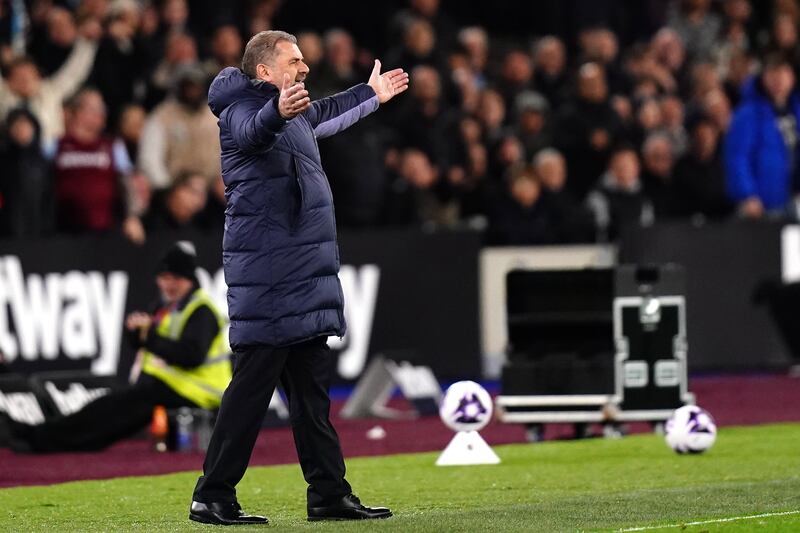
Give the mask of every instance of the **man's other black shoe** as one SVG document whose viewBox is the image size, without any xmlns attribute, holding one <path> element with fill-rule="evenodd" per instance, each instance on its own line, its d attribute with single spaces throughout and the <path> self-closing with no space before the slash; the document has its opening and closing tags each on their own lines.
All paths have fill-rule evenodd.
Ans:
<svg viewBox="0 0 800 533">
<path fill-rule="evenodd" d="M 218 525 L 268 524 L 268 520 L 266 517 L 246 514 L 242 511 L 241 506 L 236 502 L 225 502 L 205 503 L 193 501 L 190 508 L 189 519 L 197 522 Z"/>
<path fill-rule="evenodd" d="M 372 508 L 362 505 L 359 499 L 353 494 L 346 495 L 339 501 L 331 505 L 319 507 L 308 507 L 308 521 L 329 520 L 347 520 L 370 519 L 380 519 L 387 518 L 392 516 L 392 512 L 387 508 L 382 507 Z"/>
</svg>

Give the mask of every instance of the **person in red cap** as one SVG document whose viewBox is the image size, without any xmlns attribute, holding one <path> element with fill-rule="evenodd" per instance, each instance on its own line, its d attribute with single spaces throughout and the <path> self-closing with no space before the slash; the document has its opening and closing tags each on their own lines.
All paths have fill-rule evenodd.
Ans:
<svg viewBox="0 0 800 533">
<path fill-rule="evenodd" d="M 135 383 L 118 391 L 113 391 L 91 402 L 74 414 L 53 418 L 40 425 L 29 425 L 14 421 L 7 417 L 0 417 L 0 444 L 19 452 L 42 453 L 64 451 L 85 451 L 102 449 L 145 428 L 150 423 L 154 407 L 160 405 L 169 408 L 188 407 L 210 409 L 217 408 L 231 377 L 229 350 L 224 331 L 225 319 L 205 291 L 199 287 L 195 274 L 196 254 L 193 245 L 185 240 L 174 244 L 159 261 L 156 278 L 161 300 L 153 313 L 133 312 L 126 318 L 127 339 L 140 351 L 137 360 L 140 371 Z"/>
</svg>

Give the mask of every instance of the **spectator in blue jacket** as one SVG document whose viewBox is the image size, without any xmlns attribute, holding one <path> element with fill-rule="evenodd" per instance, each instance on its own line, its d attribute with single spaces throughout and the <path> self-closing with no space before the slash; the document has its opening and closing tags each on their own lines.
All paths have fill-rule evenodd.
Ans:
<svg viewBox="0 0 800 533">
<path fill-rule="evenodd" d="M 341 132 L 408 87 L 408 75 L 399 68 L 380 75 L 380 62 L 376 60 L 368 82 L 312 103 L 303 83 L 310 71 L 293 35 L 279 31 L 262 31 L 248 41 L 240 69 L 229 67 L 221 71 L 209 88 L 209 107 L 219 119 L 222 171 L 227 201 L 223 247 L 223 261 L 231 322 L 230 339 L 235 359 L 232 382 L 226 390 L 190 510 L 190 520 L 221 525 L 268 522 L 264 517 L 246 515 L 237 502 L 235 487 L 243 477 L 273 391 L 279 380 L 287 396 L 298 456 L 307 485 L 308 520 L 385 518 L 392 515 L 388 509 L 364 507 L 351 491 L 338 438 L 329 418 L 330 401 L 328 395 L 332 355 L 326 343 L 329 335 L 344 336 L 345 330 L 342 289 L 337 274 L 340 265 L 331 190 L 322 167 L 317 140 Z"/>
<path fill-rule="evenodd" d="M 798 156 L 798 140 L 800 121 L 800 98 L 795 91 L 795 75 L 791 64 L 783 55 L 773 54 L 766 57 L 760 77 L 750 80 L 743 90 L 741 103 L 736 110 L 725 140 L 724 159 L 728 195 L 738 206 L 739 213 L 746 218 L 762 218 L 765 214 L 777 217 L 786 213 L 793 193 L 797 190 Z"/>
</svg>

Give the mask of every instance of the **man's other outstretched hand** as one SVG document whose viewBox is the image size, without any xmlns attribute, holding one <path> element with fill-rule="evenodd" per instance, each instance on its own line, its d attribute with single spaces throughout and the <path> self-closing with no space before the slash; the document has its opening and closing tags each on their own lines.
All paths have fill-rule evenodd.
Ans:
<svg viewBox="0 0 800 533">
<path fill-rule="evenodd" d="M 294 117 L 309 108 L 311 104 L 308 91 L 306 91 L 302 82 L 292 85 L 289 74 L 284 74 L 283 82 L 280 91 L 278 102 L 278 110 L 281 116 L 285 119 L 289 119 Z"/>
<path fill-rule="evenodd" d="M 395 96 L 405 91 L 408 87 L 409 79 L 409 75 L 400 68 L 389 71 L 383 74 L 380 74 L 381 65 L 380 61 L 376 59 L 368 83 L 373 89 L 378 97 L 379 102 L 383 104 Z"/>
</svg>

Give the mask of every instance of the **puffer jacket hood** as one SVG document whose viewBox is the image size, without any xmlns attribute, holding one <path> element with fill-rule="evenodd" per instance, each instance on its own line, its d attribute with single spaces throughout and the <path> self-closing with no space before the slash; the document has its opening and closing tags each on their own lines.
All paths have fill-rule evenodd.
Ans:
<svg viewBox="0 0 800 533">
<path fill-rule="evenodd" d="M 271 98 L 279 92 L 276 86 L 263 81 L 250 79 L 241 69 L 233 67 L 227 67 L 219 73 L 210 86 L 208 96 L 208 104 L 213 114 L 219 118 L 223 111 L 233 103 L 238 100 L 249 97 L 262 99 Z"/>
</svg>

